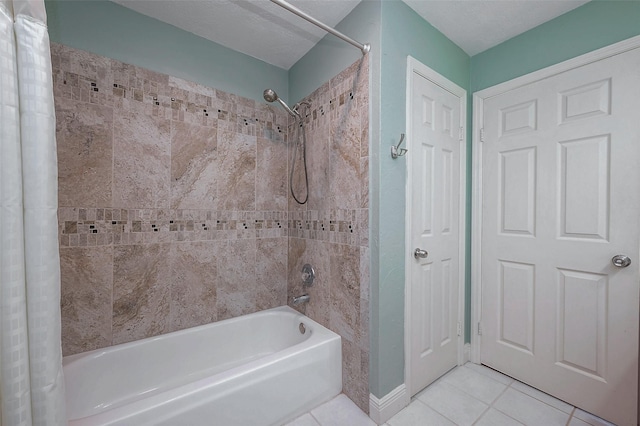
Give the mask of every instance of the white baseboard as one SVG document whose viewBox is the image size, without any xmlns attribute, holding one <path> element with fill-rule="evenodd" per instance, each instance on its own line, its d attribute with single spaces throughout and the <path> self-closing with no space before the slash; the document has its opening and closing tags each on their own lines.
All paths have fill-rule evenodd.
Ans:
<svg viewBox="0 0 640 426">
<path fill-rule="evenodd" d="M 463 356 L 464 362 L 466 365 L 466 363 L 471 361 L 471 345 L 470 343 L 466 343 L 464 346 L 463 351 Z"/>
<path fill-rule="evenodd" d="M 380 399 L 370 393 L 369 406 L 369 415 L 371 419 L 379 425 L 383 424 L 400 411 L 410 403 L 410 397 L 404 384 L 402 384 Z"/>
</svg>

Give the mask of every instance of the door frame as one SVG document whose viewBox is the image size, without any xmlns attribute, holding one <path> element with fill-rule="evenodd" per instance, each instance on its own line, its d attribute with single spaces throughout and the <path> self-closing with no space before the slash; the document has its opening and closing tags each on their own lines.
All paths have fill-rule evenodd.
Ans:
<svg viewBox="0 0 640 426">
<path fill-rule="evenodd" d="M 466 151 L 467 139 L 466 132 L 467 102 L 467 91 L 409 55 L 407 61 L 406 88 L 406 142 L 409 155 L 417 151 L 412 136 L 411 122 L 412 92 L 414 74 L 418 74 L 438 86 L 460 98 L 460 121 L 459 125 L 461 134 L 460 141 L 459 228 L 458 308 L 457 320 L 460 325 L 460 331 L 458 338 L 458 348 L 457 363 L 461 366 L 464 362 L 464 334 L 465 276 L 466 252 L 465 248 L 466 234 L 466 177 L 467 173 L 466 160 Z M 411 285 L 412 253 L 411 236 L 412 221 L 411 208 L 411 197 L 413 186 L 411 161 L 407 161 L 405 195 L 405 320 L 404 334 L 405 366 L 405 385 L 408 393 L 411 388 L 411 321 Z"/>
<path fill-rule="evenodd" d="M 471 361 L 477 364 L 481 363 L 481 336 L 479 332 L 482 316 L 481 307 L 482 301 L 481 260 L 482 238 L 482 205 L 483 201 L 482 184 L 482 133 L 484 100 L 529 84 L 554 76 L 558 74 L 626 52 L 640 47 L 640 35 L 630 38 L 545 68 L 505 82 L 474 93 L 473 98 L 472 168 L 472 196 L 471 291 Z"/>
</svg>

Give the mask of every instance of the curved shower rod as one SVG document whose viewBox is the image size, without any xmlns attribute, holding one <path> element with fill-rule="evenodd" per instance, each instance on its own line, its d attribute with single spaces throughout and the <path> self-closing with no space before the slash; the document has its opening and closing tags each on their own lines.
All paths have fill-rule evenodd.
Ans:
<svg viewBox="0 0 640 426">
<path fill-rule="evenodd" d="M 370 44 L 362 44 L 345 35 L 331 27 L 312 17 L 298 8 L 283 0 L 270 0 L 274 3 L 286 9 L 300 17 L 315 25 L 341 39 L 360 49 L 363 55 L 364 55 L 370 51 Z"/>
</svg>

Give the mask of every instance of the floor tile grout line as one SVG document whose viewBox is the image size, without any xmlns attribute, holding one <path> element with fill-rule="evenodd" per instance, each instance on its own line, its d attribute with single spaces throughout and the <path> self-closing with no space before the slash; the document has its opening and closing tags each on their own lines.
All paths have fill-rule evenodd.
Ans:
<svg viewBox="0 0 640 426">
<path fill-rule="evenodd" d="M 318 425 L 323 426 L 321 422 L 313 415 L 312 411 L 307 412 L 309 413 L 309 414 L 312 418 Z M 320 406 L 327 404 L 325 403 Z M 317 408 L 321 407 L 319 406 L 320 407 L 315 407 Z"/>
<path fill-rule="evenodd" d="M 516 383 L 521 383 L 528 386 L 527 384 L 509 376 L 505 375 L 504 373 L 498 372 L 498 373 L 504 375 L 502 376 L 508 377 L 512 380 L 510 384 L 506 386 L 505 390 L 492 402 L 491 407 L 508 417 L 520 423 L 521 422 L 494 406 L 494 405 L 506 391 L 510 388 L 522 394 L 546 405 L 564 414 L 569 414 L 549 404 L 512 386 Z M 567 426 L 568 425 L 576 408 L 575 406 L 572 406 L 572 410 L 567 422 Z M 533 390 L 534 388 L 530 386 Z M 548 396 L 552 397 L 551 395 Z"/>
<path fill-rule="evenodd" d="M 575 414 L 576 407 L 574 406 L 569 417 L 567 421 L 566 426 L 569 426 L 573 417 L 574 412 Z"/>
<path fill-rule="evenodd" d="M 509 418 L 515 421 L 524 426 L 536 426 L 534 425 L 527 425 L 526 423 L 522 423 L 522 422 L 516 419 L 507 413 L 496 407 L 492 407 L 492 408 Z M 559 411 L 563 414 L 568 414 L 566 413 L 561 411 L 561 410 L 557 410 Z M 525 394 L 525 396 L 529 396 L 527 395 Z M 570 421 L 570 416 L 569 419 Z"/>
<path fill-rule="evenodd" d="M 490 406 L 490 410 L 492 408 L 497 411 L 509 418 L 525 426 L 523 423 L 496 407 L 494 405 L 507 391 L 511 386 L 511 384 L 507 385 L 509 386 L 506 386 L 502 393 L 494 400 Z"/>
<path fill-rule="evenodd" d="M 425 390 L 439 382 L 445 382 L 449 385 L 460 391 L 464 394 L 481 403 L 488 406 L 477 419 L 472 423 L 474 424 L 481 419 L 492 406 L 495 401 L 505 392 L 512 384 L 507 385 L 496 380 L 488 376 L 470 369 L 467 369 L 475 373 L 480 374 L 484 377 L 488 378 L 497 383 L 506 387 L 491 403 L 487 403 L 466 392 L 465 390 L 460 388 L 452 383 L 444 381 L 445 379 L 450 373 L 458 368 L 465 368 L 464 365 L 456 367 L 451 370 L 434 382 L 418 393 L 422 393 Z M 457 425 L 454 421 L 439 411 L 434 407 L 420 400 L 416 395 L 415 400 L 420 401 L 424 405 L 441 415 L 448 420 Z"/>
<path fill-rule="evenodd" d="M 514 388 L 513 389 L 513 390 L 518 392 L 527 397 L 534 399 L 534 400 L 544 404 L 551 408 L 556 410 L 565 415 L 569 415 L 568 421 L 572 420 L 571 419 L 571 415 L 557 408 L 543 402 L 534 397 L 531 396 Z M 512 419 L 517 421 L 517 422 L 522 424 L 523 423 L 519 421 L 503 411 L 496 407 L 492 407 L 501 413 Z M 574 409 L 576 408 L 572 406 L 573 410 Z M 525 426 L 529 426 L 527 425 L 525 424 Z"/>
<path fill-rule="evenodd" d="M 541 400 L 534 396 L 528 394 L 516 388 L 513 388 L 513 390 L 519 392 L 524 395 L 532 398 L 564 414 L 570 414 L 546 402 Z M 533 389 L 543 393 L 548 396 L 566 404 L 570 405 L 572 409 L 572 413 L 575 408 L 573 405 L 554 397 L 527 384 L 514 379 L 514 384 L 516 381 L 532 388 Z"/>
<path fill-rule="evenodd" d="M 581 419 L 575 415 L 579 408 L 565 401 L 559 399 L 505 374 L 494 370 L 498 374 L 510 379 L 511 383 L 507 384 L 479 371 L 469 368 L 469 370 L 504 386 L 504 388 L 496 398 L 489 404 L 468 393 L 457 385 L 444 379 L 457 368 L 466 367 L 466 363 L 451 370 L 417 394 L 420 394 L 430 387 L 435 385 L 439 382 L 443 382 L 475 400 L 488 406 L 471 425 L 476 425 L 492 408 L 506 417 L 524 426 L 532 426 L 523 423 L 515 418 L 499 409 L 495 405 L 510 388 L 518 392 L 519 394 L 532 399 L 549 407 L 564 415 L 568 416 L 565 426 L 569 426 L 574 418 L 579 420 L 591 426 L 595 425 L 590 421 Z M 570 408 L 570 413 L 553 405 L 514 386 L 515 383 L 519 383 L 545 395 L 552 399 L 568 405 Z M 410 403 L 414 401 L 418 401 L 424 406 L 432 410 L 457 426 L 457 423 L 446 415 L 439 411 L 439 409 L 420 399 L 416 396 L 411 398 Z M 386 424 L 392 425 L 387 422 Z"/>
<path fill-rule="evenodd" d="M 477 371 L 471 368 L 466 367 L 466 364 L 465 364 L 461 366 L 461 367 L 466 369 L 472 372 L 472 373 L 477 374 L 485 378 L 492 380 L 492 381 L 505 386 L 510 386 L 510 384 L 508 385 L 499 381 L 487 374 L 485 374 L 479 371 Z M 499 372 L 496 372 L 512 380 L 513 383 L 513 379 Z"/>
<path fill-rule="evenodd" d="M 428 408 L 432 410 L 449 421 L 457 426 L 459 425 L 455 422 L 455 421 L 439 411 L 434 407 L 433 407 L 425 402 L 420 400 L 417 397 L 416 400 L 417 401 L 424 405 Z"/>
<path fill-rule="evenodd" d="M 490 407 L 495 409 L 494 405 L 507 391 L 510 387 L 510 384 L 509 386 L 505 386 L 505 388 L 493 401 L 490 405 Z"/>
<path fill-rule="evenodd" d="M 480 363 L 481 364 L 476 364 L 470 361 L 469 361 L 462 366 L 472 371 L 474 371 L 482 375 L 506 386 L 511 386 L 511 385 L 516 379 L 501 372 L 485 365 Z M 484 372 L 475 370 L 466 366 L 467 364 L 471 364 L 476 365 L 480 367 L 482 367 L 507 378 L 512 381 L 509 384 L 503 383 L 497 380 L 489 374 L 485 374 Z"/>
<path fill-rule="evenodd" d="M 477 424 L 490 409 L 491 411 L 492 406 L 490 404 L 482 413 L 472 424 L 472 426 Z"/>
<path fill-rule="evenodd" d="M 571 417 L 576 408 L 575 406 L 559 399 L 521 381 L 496 370 L 492 370 L 502 375 L 511 379 L 513 381 L 506 388 L 512 388 L 513 390 L 532 398 L 544 404 L 561 412 L 565 414 L 569 414 Z M 570 405 L 572 408 L 571 414 L 568 413 L 534 396 L 528 394 L 512 386 L 516 383 L 520 383 L 546 395 L 557 400 L 566 404 Z"/>
<path fill-rule="evenodd" d="M 453 387 L 457 390 L 477 401 L 478 401 L 485 405 L 490 406 L 490 403 L 485 402 L 470 394 L 463 389 L 460 388 L 452 383 L 446 382 L 449 385 Z"/>
<path fill-rule="evenodd" d="M 574 418 L 589 425 L 590 426 L 597 426 L 603 423 L 598 422 L 595 422 L 595 424 L 593 419 L 586 420 L 588 419 L 583 419 L 579 417 L 575 416 L 575 412 L 579 410 L 583 411 L 583 412 L 600 419 L 604 421 L 613 426 L 615 426 L 614 424 L 605 419 L 603 419 L 599 417 L 594 414 L 587 412 L 578 407 L 574 407 L 571 418 L 573 419 Z"/>
<path fill-rule="evenodd" d="M 474 399 L 486 405 L 492 406 L 490 405 L 493 403 L 488 403 L 479 399 L 473 395 L 472 395 L 463 389 L 450 382 L 445 381 L 445 376 L 443 376 L 435 382 L 432 384 L 434 384 L 440 381 L 446 382 L 449 385 L 469 396 Z M 501 384 L 501 383 L 494 380 L 497 383 Z"/>
</svg>

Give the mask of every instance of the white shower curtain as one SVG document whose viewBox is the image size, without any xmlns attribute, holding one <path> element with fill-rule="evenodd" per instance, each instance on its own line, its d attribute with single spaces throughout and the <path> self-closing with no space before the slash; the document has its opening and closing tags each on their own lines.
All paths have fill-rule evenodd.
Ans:
<svg viewBox="0 0 640 426">
<path fill-rule="evenodd" d="M 60 273 L 57 228 L 57 167 L 51 62 L 44 0 L 0 0 L 0 278 L 0 382 L 1 426 L 34 425 L 66 425 L 60 330 Z"/>
</svg>

